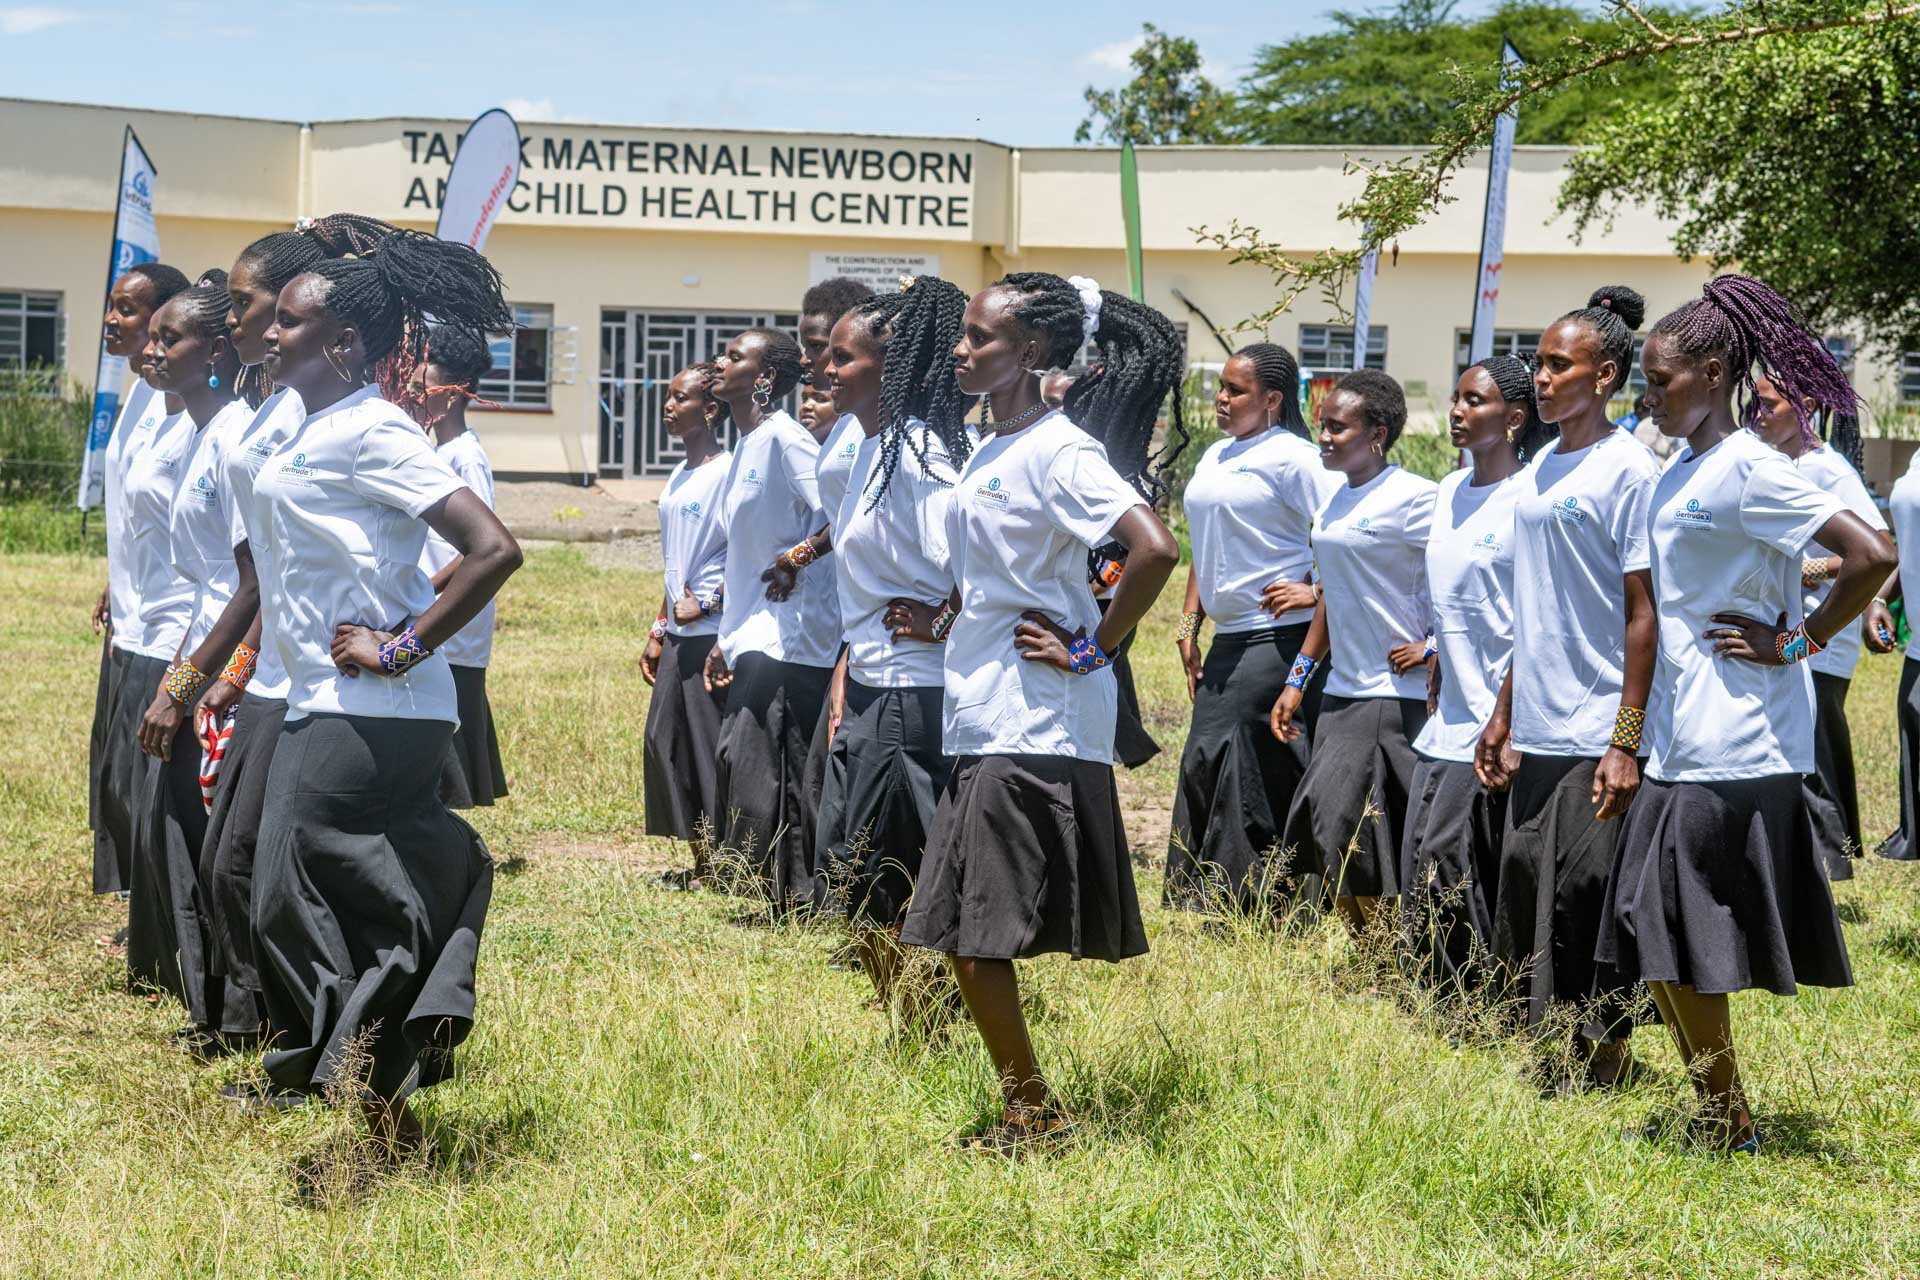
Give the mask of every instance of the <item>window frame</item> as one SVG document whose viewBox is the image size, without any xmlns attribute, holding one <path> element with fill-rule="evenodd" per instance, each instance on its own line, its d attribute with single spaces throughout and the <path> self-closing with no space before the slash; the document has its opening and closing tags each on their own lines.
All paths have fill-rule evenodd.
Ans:
<svg viewBox="0 0 1920 1280">
<path fill-rule="evenodd" d="M 549 412 L 553 410 L 555 309 L 551 303 L 515 302 L 510 304 L 516 327 L 510 334 L 492 333 L 487 335 L 489 349 L 495 356 L 496 362 L 492 371 L 481 379 L 476 394 L 488 404 L 479 407 L 497 411 L 520 412 Z M 537 380 L 531 376 L 521 377 L 511 367 L 520 333 L 537 331 L 544 334 L 545 358 L 544 376 Z M 499 344 L 507 343 L 508 366 L 505 374 L 501 372 Z"/>
<path fill-rule="evenodd" d="M 1301 372 L 1309 378 L 1341 374 L 1352 371 L 1353 325 L 1303 323 L 1298 326 L 1296 351 Z M 1370 325 L 1366 367 L 1385 372 L 1388 353 L 1388 325 Z M 1317 344 L 1328 358 L 1320 361 L 1310 360 L 1308 336 L 1312 332 L 1323 335 Z M 1346 355 L 1344 364 L 1331 358 L 1343 342 Z"/>
<path fill-rule="evenodd" d="M 0 339 L 0 371 L 27 377 L 38 373 L 45 383 L 45 395 L 58 392 L 67 361 L 64 293 L 58 290 L 23 288 L 0 288 L 0 330 L 4 330 L 10 320 L 18 328 L 11 342 Z M 51 359 L 30 365 L 28 360 L 31 326 L 37 321 L 52 323 Z"/>
</svg>

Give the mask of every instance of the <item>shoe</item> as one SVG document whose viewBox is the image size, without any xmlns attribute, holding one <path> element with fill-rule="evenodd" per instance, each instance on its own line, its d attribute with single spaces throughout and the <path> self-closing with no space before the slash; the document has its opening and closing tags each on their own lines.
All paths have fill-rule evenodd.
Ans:
<svg viewBox="0 0 1920 1280">
<path fill-rule="evenodd" d="M 971 1133 L 961 1135 L 954 1144 L 960 1150 L 1017 1160 L 1032 1155 L 1054 1154 L 1072 1142 L 1076 1125 L 1072 1117 L 1052 1106 L 1039 1108 L 1009 1107 L 1002 1121 Z"/>
<path fill-rule="evenodd" d="M 245 1114 L 258 1114 L 289 1111 L 301 1108 L 313 1099 L 311 1094 L 270 1086 L 264 1089 L 249 1083 L 234 1083 L 222 1086 L 221 1093 L 223 1099 L 236 1106 Z"/>
</svg>

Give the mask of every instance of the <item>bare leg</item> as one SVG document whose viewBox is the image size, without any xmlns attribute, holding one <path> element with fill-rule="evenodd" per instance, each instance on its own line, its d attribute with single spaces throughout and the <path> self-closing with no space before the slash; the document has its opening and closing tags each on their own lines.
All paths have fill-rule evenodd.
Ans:
<svg viewBox="0 0 1920 1280">
<path fill-rule="evenodd" d="M 1017 978 L 1012 960 L 952 956 L 955 979 L 1002 1083 L 1006 1106 L 1036 1111 L 1049 1106 L 1053 1097 L 1037 1066 L 1020 1002 Z"/>
<path fill-rule="evenodd" d="M 1377 896 L 1364 897 L 1354 896 L 1335 897 L 1334 904 L 1336 912 L 1346 924 L 1351 934 L 1356 937 L 1364 935 L 1374 926 L 1380 916 L 1383 899 Z"/>
<path fill-rule="evenodd" d="M 1718 1138 L 1731 1148 L 1753 1136 L 1753 1121 L 1744 1099 L 1732 1040 L 1729 1002 L 1726 995 L 1701 995 L 1686 985 L 1668 984 L 1668 997 L 1691 1050 L 1687 1065 L 1704 1099 L 1717 1114 L 1714 1118 L 1722 1128 Z"/>
<path fill-rule="evenodd" d="M 363 1111 L 371 1136 L 380 1147 L 380 1154 L 387 1160 L 398 1161 L 420 1149 L 425 1143 L 424 1129 L 405 1100 L 393 1101 L 373 1096 L 363 1103 Z"/>
<path fill-rule="evenodd" d="M 1675 1012 L 1669 990 L 1670 984 L 1662 982 L 1650 982 L 1648 986 L 1653 1000 L 1667 1029 L 1684 1063 L 1691 1063 L 1694 1057 L 1693 1049 L 1684 1028 Z M 1698 1094 L 1702 1088 L 1702 1082 L 1696 1078 L 1692 1081 Z"/>
<path fill-rule="evenodd" d="M 900 952 L 897 940 L 898 928 L 874 929 L 856 926 L 855 943 L 863 970 L 868 974 L 873 984 L 877 999 L 884 1008 L 892 1001 L 900 962 Z"/>
</svg>

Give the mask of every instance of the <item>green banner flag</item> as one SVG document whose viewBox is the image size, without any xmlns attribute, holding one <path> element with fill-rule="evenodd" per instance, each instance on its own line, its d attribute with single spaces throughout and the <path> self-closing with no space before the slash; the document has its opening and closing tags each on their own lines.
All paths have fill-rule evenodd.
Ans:
<svg viewBox="0 0 1920 1280">
<path fill-rule="evenodd" d="M 1144 281 L 1138 177 L 1135 151 L 1131 138 L 1123 141 L 1120 162 L 1121 199 L 1126 238 L 1128 275 L 1130 296 L 1137 302 L 1144 302 Z"/>
</svg>

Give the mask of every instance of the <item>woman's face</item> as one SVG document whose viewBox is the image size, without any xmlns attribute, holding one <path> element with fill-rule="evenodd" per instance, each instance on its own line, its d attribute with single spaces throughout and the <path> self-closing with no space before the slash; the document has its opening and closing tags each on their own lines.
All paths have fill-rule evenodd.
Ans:
<svg viewBox="0 0 1920 1280">
<path fill-rule="evenodd" d="M 183 298 L 177 296 L 154 313 L 149 328 L 149 339 L 144 350 L 144 359 L 151 368 L 148 381 L 158 390 L 176 394 L 205 381 L 216 355 L 211 342 L 193 331 L 185 322 L 187 313 Z"/>
<path fill-rule="evenodd" d="M 1507 401 L 1493 378 L 1484 368 L 1476 366 L 1464 372 L 1455 387 L 1449 415 L 1449 435 L 1452 446 L 1477 454 L 1488 448 L 1509 444 L 1526 420 L 1526 410 Z"/>
<path fill-rule="evenodd" d="M 1697 360 L 1679 351 L 1669 334 L 1655 334 L 1646 341 L 1641 364 L 1647 379 L 1646 399 L 1650 416 L 1663 435 L 1676 438 L 1691 437 L 1728 393 L 1724 364 L 1718 355 Z"/>
<path fill-rule="evenodd" d="M 954 349 L 955 373 L 962 392 L 974 397 L 1012 388 L 1039 361 L 1038 341 L 1023 334 L 1010 313 L 1012 294 L 1004 288 L 991 287 L 970 299 L 964 315 L 962 336 Z"/>
<path fill-rule="evenodd" d="M 1783 451 L 1798 448 L 1801 438 L 1801 422 L 1790 400 L 1780 392 L 1770 379 L 1763 375 L 1756 378 L 1755 387 L 1758 415 L 1754 430 L 1770 446 Z"/>
<path fill-rule="evenodd" d="M 151 321 L 155 310 L 153 303 L 154 283 L 148 276 L 131 272 L 117 279 L 111 288 L 103 325 L 104 346 L 109 354 L 139 363 L 149 338 Z"/>
<path fill-rule="evenodd" d="M 279 294 L 273 322 L 264 335 L 265 351 L 263 362 L 267 375 L 275 382 L 305 394 L 328 389 L 348 379 L 340 371 L 355 369 L 354 339 L 324 307 L 328 284 L 317 275 L 303 274 L 291 280 Z"/>
<path fill-rule="evenodd" d="M 423 427 L 433 425 L 444 418 L 465 392 L 464 387 L 451 372 L 429 361 L 417 367 L 408 383 L 408 398 L 415 410 L 414 416 Z"/>
<path fill-rule="evenodd" d="M 877 412 L 883 373 L 883 349 L 866 321 L 850 312 L 834 325 L 829 346 L 826 382 L 836 413 L 855 414 L 869 430 L 877 430 L 879 424 L 869 421 Z"/>
<path fill-rule="evenodd" d="M 1261 388 L 1254 363 L 1248 356 L 1234 355 L 1224 364 L 1215 398 L 1216 423 L 1223 432 L 1236 439 L 1243 439 L 1267 429 L 1277 420 L 1281 392 Z"/>
<path fill-rule="evenodd" d="M 1605 397 L 1596 388 L 1603 373 L 1610 381 L 1621 375 L 1611 359 L 1601 355 L 1598 336 L 1589 325 L 1572 318 L 1558 322 L 1543 333 L 1538 346 L 1535 379 L 1536 400 L 1542 419 L 1550 423 L 1564 423 L 1598 408 L 1604 413 Z"/>
<path fill-rule="evenodd" d="M 762 371 L 767 339 L 758 333 L 742 333 L 731 340 L 720 357 L 715 361 L 720 373 L 713 391 L 718 397 L 732 404 L 751 399 L 754 381 Z"/>
<path fill-rule="evenodd" d="M 228 322 L 233 343 L 242 363 L 248 365 L 259 364 L 266 356 L 266 333 L 273 323 L 278 293 L 269 287 L 254 264 L 244 258 L 236 263 L 228 279 L 230 306 Z"/>
<path fill-rule="evenodd" d="M 1385 430 L 1368 426 L 1362 398 L 1355 391 L 1336 390 L 1325 397 L 1320 408 L 1320 444 L 1323 466 L 1350 475 L 1368 469 L 1385 451 Z M 1377 442 L 1381 452 L 1376 454 L 1374 447 Z"/>
<path fill-rule="evenodd" d="M 670 380 L 663 408 L 663 424 L 670 435 L 681 441 L 697 431 L 711 427 L 713 419 L 708 400 L 703 388 L 707 375 L 697 369 L 683 369 Z"/>
<path fill-rule="evenodd" d="M 798 334 L 804 360 L 813 380 L 823 386 L 826 376 L 828 355 L 832 331 L 836 323 L 827 314 L 815 312 L 803 315 L 798 328 Z"/>
</svg>

